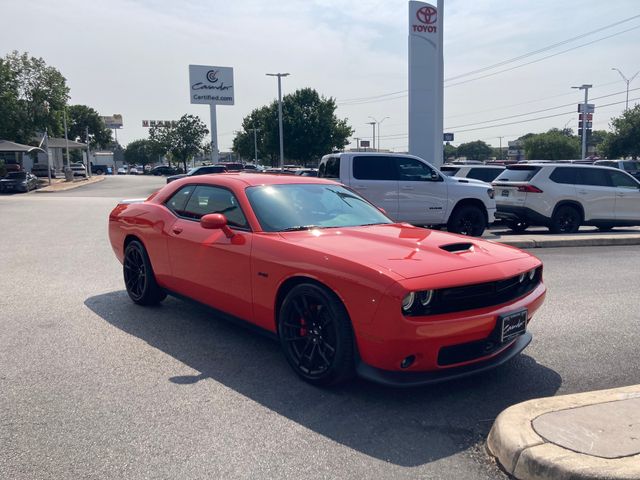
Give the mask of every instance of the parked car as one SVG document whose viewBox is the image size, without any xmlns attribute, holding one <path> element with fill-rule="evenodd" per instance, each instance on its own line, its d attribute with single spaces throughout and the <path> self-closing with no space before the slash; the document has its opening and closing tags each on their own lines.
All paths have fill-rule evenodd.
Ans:
<svg viewBox="0 0 640 480">
<path fill-rule="evenodd" d="M 635 177 L 635 178 L 640 180 L 640 162 L 635 160 L 599 160 L 594 162 L 594 165 L 605 166 L 616 168 L 624 171 Z"/>
<path fill-rule="evenodd" d="M 177 168 L 166 165 L 158 165 L 160 166 L 153 167 L 150 171 L 151 174 L 156 176 L 165 175 L 174 175 L 178 174 L 183 173 L 182 169 Z"/>
<path fill-rule="evenodd" d="M 128 172 L 128 168 L 124 166 L 123 167 L 119 167 L 117 170 L 117 175 L 126 175 Z"/>
<path fill-rule="evenodd" d="M 294 174 L 299 176 L 308 177 L 317 177 L 318 175 L 318 171 L 317 169 L 307 168 L 302 168 L 295 170 Z"/>
<path fill-rule="evenodd" d="M 320 161 L 318 176 L 322 178 L 334 178 L 353 188 L 379 207 L 383 208 L 392 219 L 417 225 L 446 225 L 449 231 L 474 236 L 481 236 L 487 225 L 493 222 L 495 210 L 494 190 L 489 184 L 473 179 L 465 179 L 443 175 L 427 162 L 418 157 L 403 154 L 346 152 L 326 155 Z"/>
<path fill-rule="evenodd" d="M 238 162 L 220 162 L 216 165 L 219 165 L 224 166 L 227 170 L 228 171 L 242 171 L 244 168 L 243 164 Z"/>
<path fill-rule="evenodd" d="M 34 175 L 25 171 L 19 171 L 15 172 L 10 172 L 0 180 L 0 192 L 28 192 L 31 190 L 38 188 L 38 178 Z"/>
<path fill-rule="evenodd" d="M 138 175 L 140 172 L 137 167 L 131 167 L 128 173 L 131 175 Z"/>
<path fill-rule="evenodd" d="M 237 175 L 205 175 L 167 185 L 146 200 L 126 200 L 117 205 L 109 215 L 109 238 L 116 256 L 123 265 L 124 284 L 132 301 L 143 306 L 160 303 L 167 294 L 186 297 L 248 322 L 276 336 L 291 367 L 302 379 L 320 386 L 348 381 L 354 374 L 388 385 L 420 385 L 471 374 L 502 364 L 522 351 L 532 339 L 527 326 L 545 298 L 541 261 L 526 252 L 497 243 L 396 223 L 351 189 L 330 180 L 295 176 L 245 174 Z"/>
<path fill-rule="evenodd" d="M 505 166 L 495 165 L 461 165 L 445 164 L 440 167 L 441 172 L 448 176 L 453 176 L 461 178 L 470 178 L 480 180 L 484 182 L 491 183 L 504 170 Z"/>
<path fill-rule="evenodd" d="M 69 165 L 72 171 L 74 176 L 82 176 L 87 177 L 87 173 L 86 166 L 81 162 L 73 162 Z"/>
<path fill-rule="evenodd" d="M 96 175 L 111 174 L 113 173 L 113 167 L 109 165 L 103 164 L 95 164 L 91 163 L 90 167 L 91 169 L 91 173 Z"/>
<path fill-rule="evenodd" d="M 581 225 L 591 225 L 603 230 L 609 230 L 616 226 L 640 225 L 640 183 L 627 173 L 613 168 L 578 164 L 541 163 L 510 165 L 493 183 L 496 190 L 497 213 L 496 218 L 502 219 L 508 227 L 515 231 L 524 231 L 529 225 L 540 225 L 548 227 L 552 233 L 576 233 Z"/>
<path fill-rule="evenodd" d="M 31 171 L 32 174 L 38 177 L 47 177 L 51 174 L 51 177 L 56 177 L 56 172 L 55 168 L 52 164 L 48 167 L 46 163 L 35 163 L 32 168 Z"/>
<path fill-rule="evenodd" d="M 208 174 L 223 173 L 227 171 L 226 167 L 217 163 L 216 165 L 211 165 L 196 167 L 191 169 L 188 173 L 184 174 L 177 175 L 171 176 L 166 179 L 167 183 L 171 183 L 171 182 L 185 177 L 203 175 Z"/>
</svg>

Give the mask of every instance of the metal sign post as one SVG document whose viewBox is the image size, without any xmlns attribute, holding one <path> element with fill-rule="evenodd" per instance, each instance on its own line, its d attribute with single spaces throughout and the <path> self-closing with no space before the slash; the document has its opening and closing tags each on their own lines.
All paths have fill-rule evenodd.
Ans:
<svg viewBox="0 0 640 480">
<path fill-rule="evenodd" d="M 210 112 L 211 134 L 211 160 L 213 164 L 218 163 L 219 159 L 219 152 L 217 144 L 217 126 L 216 105 L 211 103 L 210 108 Z"/>
</svg>

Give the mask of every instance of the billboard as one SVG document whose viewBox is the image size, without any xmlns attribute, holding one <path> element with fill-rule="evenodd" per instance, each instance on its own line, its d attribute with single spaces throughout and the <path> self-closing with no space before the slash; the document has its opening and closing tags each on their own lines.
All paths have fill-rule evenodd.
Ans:
<svg viewBox="0 0 640 480">
<path fill-rule="evenodd" d="M 110 116 L 101 116 L 101 117 L 105 124 L 107 128 L 112 129 L 119 129 L 123 127 L 123 122 L 122 115 L 120 114 L 114 114 Z"/>
<path fill-rule="evenodd" d="M 234 92 L 233 67 L 226 67 L 195 65 L 189 65 L 190 97 L 190 103 L 195 104 L 224 105 L 234 105 Z"/>
</svg>

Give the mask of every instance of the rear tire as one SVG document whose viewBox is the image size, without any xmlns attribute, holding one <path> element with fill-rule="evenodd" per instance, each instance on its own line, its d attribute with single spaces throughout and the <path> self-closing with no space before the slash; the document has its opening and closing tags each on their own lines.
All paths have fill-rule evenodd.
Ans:
<svg viewBox="0 0 640 480">
<path fill-rule="evenodd" d="M 447 224 L 447 230 L 450 232 L 471 236 L 479 237 L 484 233 L 487 223 L 485 213 L 482 209 L 474 205 L 465 205 L 456 208 L 451 215 Z"/>
<path fill-rule="evenodd" d="M 296 286 L 287 294 L 281 306 L 278 318 L 278 334 L 285 357 L 292 368 L 299 376 L 309 383 L 320 386 L 334 385 L 345 382 L 354 376 L 355 369 L 354 362 L 355 352 L 353 332 L 350 319 L 344 306 L 333 292 L 321 286 L 311 283 L 304 283 Z"/>
<path fill-rule="evenodd" d="M 137 240 L 133 240 L 126 246 L 123 264 L 123 275 L 127 292 L 133 302 L 145 306 L 158 304 L 166 297 L 166 293 L 158 286 L 148 255 L 144 246 Z"/>
<path fill-rule="evenodd" d="M 582 220 L 580 212 L 575 207 L 568 205 L 564 205 L 557 208 L 552 218 L 550 229 L 551 233 L 560 233 L 569 234 L 578 232 Z"/>
</svg>

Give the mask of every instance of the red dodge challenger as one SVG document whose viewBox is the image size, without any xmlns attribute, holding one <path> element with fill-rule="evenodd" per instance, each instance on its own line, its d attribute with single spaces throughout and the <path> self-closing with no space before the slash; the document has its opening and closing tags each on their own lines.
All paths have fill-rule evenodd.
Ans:
<svg viewBox="0 0 640 480">
<path fill-rule="evenodd" d="M 139 305 L 158 304 L 169 294 L 203 303 L 232 317 L 242 319 L 277 336 L 287 361 L 298 375 L 312 384 L 328 385 L 346 381 L 355 374 L 376 382 L 397 386 L 421 385 L 459 377 L 498 366 L 521 352 L 532 339 L 526 327 L 545 297 L 541 262 L 533 256 L 515 248 L 477 239 L 396 223 L 357 193 L 338 183 L 316 178 L 237 173 L 229 173 L 185 178 L 171 183 L 144 200 L 122 201 L 109 215 L 109 235 L 113 250 L 123 266 L 124 281 L 130 298 Z"/>
</svg>

